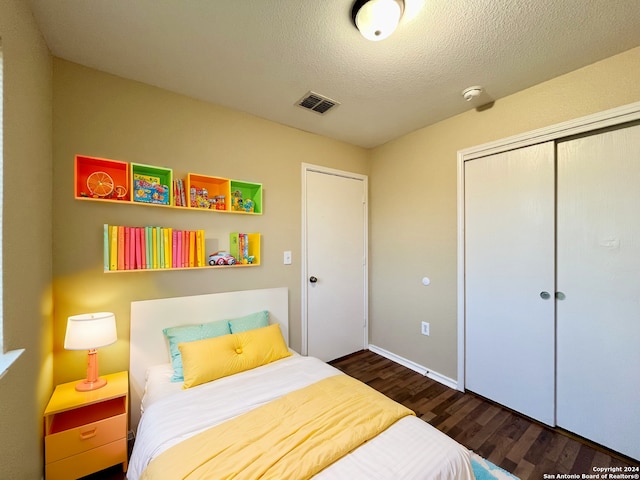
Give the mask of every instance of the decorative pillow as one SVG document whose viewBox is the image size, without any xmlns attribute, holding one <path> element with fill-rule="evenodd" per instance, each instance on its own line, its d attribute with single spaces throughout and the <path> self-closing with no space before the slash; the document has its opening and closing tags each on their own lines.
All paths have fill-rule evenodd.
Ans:
<svg viewBox="0 0 640 480">
<path fill-rule="evenodd" d="M 189 325 L 165 328 L 162 333 L 168 338 L 172 366 L 174 371 L 171 381 L 176 382 L 183 381 L 183 370 L 182 359 L 178 348 L 178 344 L 184 342 L 188 342 L 226 335 L 231 333 L 229 326 L 228 320 L 220 320 L 214 322 L 197 325 Z"/>
<path fill-rule="evenodd" d="M 185 343 L 180 343 L 178 347 L 181 353 L 184 371 L 184 381 L 183 388 L 189 388 L 230 375 L 261 366 L 291 355 L 287 347 L 281 332 L 279 324 L 274 324 L 269 326 L 239 333 Z"/>
<path fill-rule="evenodd" d="M 258 312 L 234 319 L 228 321 L 231 333 L 238 333 L 269 326 L 269 313 L 266 309 L 265 311 Z"/>
</svg>

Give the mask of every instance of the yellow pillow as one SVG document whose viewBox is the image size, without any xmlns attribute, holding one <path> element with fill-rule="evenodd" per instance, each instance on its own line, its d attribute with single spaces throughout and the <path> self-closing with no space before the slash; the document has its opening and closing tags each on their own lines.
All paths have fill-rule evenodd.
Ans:
<svg viewBox="0 0 640 480">
<path fill-rule="evenodd" d="M 182 359 L 184 374 L 184 381 L 183 388 L 190 388 L 210 381 L 264 365 L 291 355 L 283 338 L 278 323 L 269 326 L 234 334 L 230 334 L 212 338 L 178 344 Z"/>
</svg>

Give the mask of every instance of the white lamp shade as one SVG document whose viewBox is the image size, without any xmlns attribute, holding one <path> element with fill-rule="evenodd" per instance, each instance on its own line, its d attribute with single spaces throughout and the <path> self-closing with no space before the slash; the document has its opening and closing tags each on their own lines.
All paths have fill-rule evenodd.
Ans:
<svg viewBox="0 0 640 480">
<path fill-rule="evenodd" d="M 365 38 L 369 40 L 376 41 L 383 40 L 392 34 L 397 27 L 403 12 L 403 4 L 402 0 L 370 0 L 360 7 L 355 17 L 355 22 L 358 29 Z"/>
<path fill-rule="evenodd" d="M 98 313 L 82 314 L 68 317 L 64 346 L 65 349 L 72 350 L 86 350 L 98 348 L 112 344 L 117 341 L 117 336 L 115 316 L 112 312 L 100 312 Z"/>
</svg>

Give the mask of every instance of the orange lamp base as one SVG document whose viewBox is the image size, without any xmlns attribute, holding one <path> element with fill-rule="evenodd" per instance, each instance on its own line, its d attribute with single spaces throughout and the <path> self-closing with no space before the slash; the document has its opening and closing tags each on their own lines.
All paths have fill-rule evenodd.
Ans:
<svg viewBox="0 0 640 480">
<path fill-rule="evenodd" d="M 90 349 L 88 352 L 88 357 L 87 378 L 76 384 L 75 389 L 77 391 L 83 392 L 95 390 L 104 387 L 107 383 L 106 379 L 98 377 L 98 362 L 96 349 Z"/>
<path fill-rule="evenodd" d="M 75 391 L 83 392 L 95 390 L 104 387 L 107 383 L 106 379 L 98 378 L 95 382 L 91 382 L 86 379 L 77 383 L 75 387 Z"/>
</svg>

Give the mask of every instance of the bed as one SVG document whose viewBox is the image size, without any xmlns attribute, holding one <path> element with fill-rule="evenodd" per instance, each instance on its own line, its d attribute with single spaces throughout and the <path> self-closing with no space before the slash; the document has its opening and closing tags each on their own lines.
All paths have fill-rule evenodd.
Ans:
<svg viewBox="0 0 640 480">
<path fill-rule="evenodd" d="M 299 355 L 288 347 L 288 292 L 286 288 L 272 288 L 133 302 L 131 306 L 130 367 L 131 397 L 131 425 L 136 437 L 127 475 L 128 480 L 148 480 L 190 478 L 239 478 L 390 479 L 474 479 L 468 450 L 403 407 L 316 358 Z M 229 324 L 232 333 L 178 342 L 184 376 L 176 382 L 175 342 L 170 333 L 203 324 Z M 247 365 L 236 365 L 236 358 L 253 358 Z"/>
</svg>

